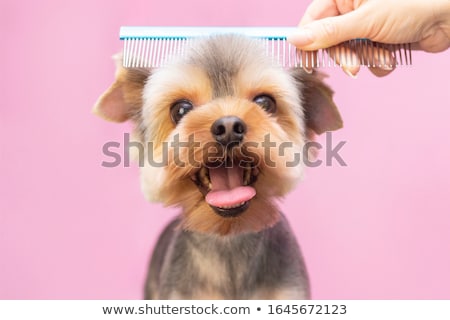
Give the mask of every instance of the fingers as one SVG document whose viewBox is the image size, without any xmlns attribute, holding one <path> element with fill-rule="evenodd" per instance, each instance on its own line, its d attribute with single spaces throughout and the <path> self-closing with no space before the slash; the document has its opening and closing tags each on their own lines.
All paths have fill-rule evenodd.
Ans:
<svg viewBox="0 0 450 320">
<path fill-rule="evenodd" d="M 303 68 L 306 72 L 311 73 L 314 68 L 321 67 L 333 67 L 340 66 L 348 75 L 353 77 L 359 72 L 360 66 L 360 62 L 358 56 L 353 52 L 349 50 L 345 51 L 344 52 L 345 48 L 337 47 L 326 49 L 318 51 L 301 51 L 299 55 L 299 67 Z"/>
<path fill-rule="evenodd" d="M 356 4 L 352 1 L 324 0 L 314 0 L 308 7 L 295 33 L 289 36 L 287 40 L 301 50 L 300 65 L 310 73 L 313 67 L 327 64 L 320 60 L 317 50 L 322 49 L 328 53 L 328 65 L 339 65 L 345 73 L 352 77 L 356 77 L 361 65 L 369 67 L 370 71 L 378 76 L 385 76 L 395 69 L 395 58 L 392 51 L 368 40 L 350 40 L 357 38 L 369 38 L 373 30 L 368 29 L 375 24 L 369 22 L 367 18 L 374 12 L 373 3 L 363 1 Z M 358 6 L 356 11 L 354 6 Z"/>
<path fill-rule="evenodd" d="M 299 58 L 299 67 L 303 68 L 306 72 L 311 73 L 315 67 L 341 67 L 346 74 L 354 78 L 360 70 L 360 59 L 354 51 L 347 47 L 341 45 L 317 51 L 300 51 Z"/>
<path fill-rule="evenodd" d="M 394 69 L 389 70 L 385 70 L 377 67 L 373 68 L 374 67 L 368 69 L 373 73 L 371 74 L 373 74 L 378 77 L 383 77 L 391 73 Z"/>
<path fill-rule="evenodd" d="M 368 31 L 366 24 L 360 22 L 365 20 L 361 17 L 359 11 L 352 11 L 350 13 L 340 16 L 326 18 L 314 21 L 304 26 L 300 27 L 286 39 L 295 46 L 301 49 L 308 50 L 317 50 L 321 48 L 326 48 L 354 38 L 367 38 Z"/>
<path fill-rule="evenodd" d="M 378 43 L 375 43 L 368 40 L 360 40 L 356 41 L 352 41 L 345 45 L 344 58 L 342 58 L 342 54 L 339 58 L 343 69 L 346 73 L 354 77 L 357 75 L 353 71 L 355 60 L 359 67 L 361 65 L 368 67 L 373 74 L 377 76 L 384 76 L 390 73 L 395 69 L 396 61 L 393 49 L 389 47 L 389 45 L 384 46 Z M 349 55 L 355 55 L 356 58 L 349 58 Z M 347 66 L 349 60 L 351 63 L 350 68 Z"/>
<path fill-rule="evenodd" d="M 353 78 L 355 78 L 360 69 L 361 61 L 361 57 L 357 53 L 355 49 L 346 44 L 341 44 L 343 45 L 339 45 L 329 48 L 328 52 L 332 60 L 338 65 L 339 65 L 346 74 Z"/>
<path fill-rule="evenodd" d="M 315 0 L 309 5 L 304 14 L 299 24 L 299 26 L 305 25 L 313 21 L 327 17 L 337 16 L 343 13 L 339 12 L 335 0 Z"/>
<path fill-rule="evenodd" d="M 321 65 L 320 58 L 318 54 L 318 51 L 301 51 L 300 60 L 300 67 L 304 69 L 306 72 L 311 73 L 315 67 L 319 67 Z"/>
<path fill-rule="evenodd" d="M 381 25 L 375 18 L 377 8 L 375 4 L 370 1 L 359 4 L 357 10 L 347 1 L 325 0 L 316 0 L 311 3 L 301 21 L 297 30 L 286 39 L 291 43 L 301 49 L 308 50 L 315 50 L 332 46 L 345 41 L 356 38 L 369 38 L 375 32 L 372 27 Z"/>
<path fill-rule="evenodd" d="M 444 51 L 450 47 L 450 34 L 448 35 L 443 31 L 443 27 L 439 29 L 431 35 L 419 41 L 415 46 L 416 47 L 427 52 L 431 52 L 435 53 Z M 449 26 L 449 31 L 450 29 L 450 24 Z"/>
<path fill-rule="evenodd" d="M 401 64 L 405 58 L 400 55 L 396 56 L 395 47 L 391 45 L 383 45 L 366 40 L 352 40 L 329 48 L 318 51 L 300 51 L 300 65 L 306 72 L 311 72 L 314 67 L 340 66 L 346 74 L 354 78 L 360 70 L 360 66 L 366 66 L 374 74 L 378 76 L 384 76 L 392 72 L 395 68 L 398 58 Z"/>
<path fill-rule="evenodd" d="M 381 77 L 385 76 L 391 73 L 395 68 L 397 63 L 395 55 L 395 51 L 393 48 L 385 47 L 377 43 L 371 43 L 366 45 L 363 52 L 364 56 L 362 63 L 367 66 L 370 71 L 376 76 Z"/>
</svg>

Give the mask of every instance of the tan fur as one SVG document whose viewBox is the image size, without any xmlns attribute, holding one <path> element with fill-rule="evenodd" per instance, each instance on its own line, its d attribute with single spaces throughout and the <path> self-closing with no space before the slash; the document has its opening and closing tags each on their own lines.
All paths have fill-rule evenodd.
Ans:
<svg viewBox="0 0 450 320">
<path fill-rule="evenodd" d="M 144 96 L 145 102 L 143 109 L 143 116 L 142 123 L 148 130 L 149 135 L 146 138 L 158 145 L 162 143 L 175 128 L 175 125 L 170 121 L 169 109 L 172 103 L 181 99 L 186 99 L 192 101 L 194 105 L 199 106 L 208 102 L 211 98 L 211 90 L 209 81 L 203 71 L 195 67 L 182 65 L 183 66 L 169 66 L 167 72 L 162 73 L 155 72 L 149 80 L 145 88 Z"/>
<path fill-rule="evenodd" d="M 249 133 L 245 141 L 253 141 L 260 145 L 269 131 L 272 139 L 278 145 L 285 141 L 291 141 L 297 145 L 289 151 L 300 153 L 304 144 L 301 134 L 304 125 L 299 121 L 300 108 L 294 109 L 300 103 L 296 87 L 286 76 L 281 77 L 274 67 L 263 73 L 254 65 L 241 70 L 236 78 L 237 96 L 211 100 L 212 92 L 209 81 L 203 72 L 191 66 L 172 67 L 177 76 L 170 78 L 168 71 L 162 74 L 156 73 L 148 82 L 146 88 L 143 123 L 149 128 L 147 137 L 157 145 L 163 142 L 172 143 L 174 135 L 178 135 L 180 141 L 188 141 L 189 135 L 195 134 L 195 141 L 203 145 L 213 141 L 210 132 L 211 124 L 219 117 L 232 114 L 238 116 L 247 124 Z M 190 167 L 180 168 L 173 161 L 173 154 L 169 153 L 169 165 L 166 169 L 167 176 L 173 177 L 159 186 L 158 198 L 168 205 L 181 205 L 186 215 L 185 228 L 205 232 L 225 234 L 246 231 L 257 231 L 272 225 L 278 220 L 278 215 L 273 213 L 266 217 L 253 218 L 252 211 L 259 210 L 268 205 L 275 208 L 277 207 L 266 199 L 283 196 L 290 190 L 301 176 L 301 168 L 285 168 L 285 162 L 293 159 L 292 154 L 287 154 L 282 159 L 274 148 L 271 159 L 280 163 L 274 168 L 265 168 L 262 161 L 262 173 L 259 178 L 263 182 L 257 184 L 257 198 L 253 199 L 251 206 L 243 216 L 235 219 L 225 219 L 213 213 L 189 178 L 192 172 L 199 169 Z M 183 98 L 193 102 L 196 109 L 184 117 L 177 127 L 171 122 L 168 110 L 173 102 Z M 272 94 L 277 100 L 277 117 L 269 115 L 250 100 L 255 96 L 262 93 Z M 194 154 L 194 159 L 199 162 L 204 162 L 202 157 L 205 153 L 199 147 Z M 186 148 L 180 158 L 186 162 L 190 156 L 190 151 Z M 263 159 L 263 150 L 252 150 L 259 153 Z M 155 184 L 154 178 L 146 184 Z M 284 181 L 282 186 L 277 182 Z"/>
<path fill-rule="evenodd" d="M 227 115 L 236 115 L 248 125 L 248 134 L 244 140 L 258 143 L 260 147 L 252 150 L 253 154 L 259 154 L 261 161 L 261 173 L 255 186 L 258 195 L 252 200 L 250 208 L 240 217 L 228 219 L 216 215 L 204 202 L 204 198 L 190 179 L 191 175 L 200 168 L 188 166 L 181 168 L 173 161 L 173 152 L 169 152 L 169 162 L 167 168 L 153 168 L 147 164 L 142 168 L 141 178 L 143 191 L 149 200 L 160 201 L 167 205 L 178 205 L 184 208 L 186 219 L 183 224 L 186 229 L 210 233 L 226 234 L 246 231 L 257 231 L 273 225 L 278 219 L 276 207 L 269 199 L 283 196 L 289 192 L 302 175 L 302 165 L 288 169 L 285 164 L 294 158 L 294 153 L 302 155 L 302 148 L 307 140 L 304 124 L 301 120 L 303 116 L 303 109 L 299 107 L 301 103 L 295 83 L 285 74 L 280 73 L 276 67 L 263 68 L 255 62 L 241 68 L 235 78 L 236 96 L 212 99 L 213 89 L 206 73 L 194 65 L 174 64 L 162 72 L 156 72 L 147 80 L 150 71 L 145 69 L 124 69 L 119 66 L 115 83 L 104 93 L 95 106 L 95 111 L 107 119 L 114 121 L 135 120 L 137 127 L 145 127 L 144 146 L 146 141 L 153 141 L 152 153 L 157 162 L 161 160 L 163 142 L 170 146 L 176 134 L 180 141 L 188 141 L 189 135 L 195 135 L 195 141 L 203 146 L 214 141 L 210 133 L 211 124 L 218 118 Z M 267 132 L 277 145 L 290 140 L 294 146 L 288 149 L 284 157 L 279 156 L 278 149 L 271 149 L 270 159 L 278 164 L 273 168 L 265 166 L 264 155 L 261 145 Z M 187 99 L 195 105 L 195 111 L 187 114 L 177 126 L 171 121 L 169 110 L 172 104 L 179 99 Z M 262 93 L 271 95 L 277 100 L 277 111 L 275 115 L 268 114 L 251 101 L 255 96 Z M 194 153 L 186 147 L 179 156 L 185 163 L 191 157 L 200 163 L 205 161 L 204 156 L 207 150 L 196 148 Z M 308 120 L 310 130 L 320 133 L 324 130 L 335 129 L 332 125 L 322 122 L 316 123 L 311 120 L 323 117 L 313 117 Z M 275 208 L 270 215 L 255 217 L 254 212 L 268 206 Z M 326 114 L 330 121 L 337 113 L 334 107 Z M 331 95 L 326 86 L 320 86 L 325 96 Z M 311 82 L 317 85 L 322 85 L 316 78 L 308 76 Z M 342 121 L 338 118 L 338 127 Z M 319 129 L 322 124 L 325 128 Z M 310 94 L 309 98 L 315 98 Z"/>
<path fill-rule="evenodd" d="M 296 167 L 289 169 L 285 167 L 285 161 L 274 148 L 271 159 L 280 163 L 273 168 L 265 167 L 265 161 L 261 161 L 261 174 L 259 178 L 262 182 L 255 185 L 257 192 L 257 198 L 253 199 L 250 208 L 241 216 L 235 219 L 225 219 L 213 213 L 189 178 L 193 171 L 198 170 L 198 168 L 187 166 L 181 169 L 173 160 L 173 154 L 169 153 L 169 164 L 166 170 L 168 175 L 173 177 L 162 186 L 161 193 L 166 205 L 173 205 L 182 204 L 186 216 L 185 227 L 191 230 L 224 234 L 246 231 L 258 231 L 274 224 L 278 219 L 277 210 L 271 210 L 270 216 L 264 216 L 252 214 L 253 211 L 257 212 L 266 206 L 274 207 L 268 199 L 283 196 L 294 184 L 300 177 L 300 170 Z M 273 117 L 268 116 L 260 107 L 243 99 L 228 98 L 217 100 L 199 107 L 198 111 L 187 114 L 171 135 L 178 134 L 181 141 L 188 141 L 189 134 L 195 134 L 195 141 L 204 144 L 212 141 L 210 130 L 211 123 L 216 119 L 222 116 L 232 114 L 238 116 L 247 124 L 249 135 L 245 138 L 249 141 L 258 142 L 260 146 L 267 132 L 271 132 L 271 140 L 279 144 L 285 141 L 292 141 L 295 137 L 290 137 Z M 203 163 L 204 150 L 197 148 L 193 158 L 199 162 Z M 180 154 L 180 159 L 188 163 L 190 149 L 184 148 L 184 153 Z M 264 151 L 260 148 L 252 151 L 259 153 L 262 160 Z M 288 113 L 289 108 L 285 112 L 280 104 L 280 113 Z M 287 126 L 295 126 L 295 122 L 291 122 Z M 281 186 L 277 183 L 281 180 L 285 183 Z M 300 131 L 298 124 L 294 130 Z M 297 152 L 301 150 L 299 145 Z M 168 139 L 169 143 L 174 142 Z"/>
<path fill-rule="evenodd" d="M 95 104 L 93 110 L 93 112 L 107 120 L 115 122 L 123 122 L 130 119 L 136 119 L 140 112 L 143 104 L 143 86 L 149 75 L 149 70 L 141 68 L 125 69 L 121 67 L 121 54 L 113 56 L 117 66 L 116 75 L 116 81 L 103 93 Z"/>
<path fill-rule="evenodd" d="M 129 120 L 134 121 L 136 140 L 143 142 L 145 160 L 141 172 L 141 187 L 148 200 L 161 202 L 167 206 L 177 206 L 182 208 L 182 217 L 178 224 L 186 234 L 179 231 L 173 234 L 174 240 L 192 232 L 222 239 L 215 242 L 225 252 L 234 246 L 227 241 L 241 235 L 254 234 L 269 230 L 288 230 L 275 201 L 289 192 L 301 178 L 304 170 L 303 153 L 305 144 L 317 134 L 342 127 L 342 121 L 332 98 L 332 91 L 323 82 L 323 76 L 315 72 L 311 75 L 294 70 L 289 72 L 271 64 L 271 60 L 263 55 L 258 44 L 242 37 L 226 37 L 199 42 L 189 54 L 160 69 L 155 70 L 118 68 L 115 81 L 96 103 L 94 112 L 108 120 L 118 122 Z M 216 213 L 210 205 L 206 203 L 204 194 L 195 183 L 197 171 L 215 159 L 222 160 L 233 151 L 233 162 L 251 158 L 256 165 L 257 179 L 252 186 L 257 191 L 245 211 L 234 217 L 225 217 Z M 235 270 L 240 264 L 235 262 L 230 271 L 219 257 L 207 256 L 208 262 L 204 264 L 205 255 L 192 249 L 185 255 L 189 257 L 189 268 L 195 270 L 195 276 L 203 280 L 199 286 L 190 290 L 188 296 L 177 289 L 166 292 L 162 297 L 158 291 L 162 277 L 151 273 L 148 286 L 151 298 L 164 298 L 219 299 L 232 294 L 225 276 L 231 272 L 237 283 L 245 283 L 245 279 L 238 278 L 247 270 Z M 235 116 L 245 123 L 246 131 L 239 147 L 224 150 L 211 133 L 211 126 L 216 120 L 228 116 Z M 308 285 L 304 269 L 294 273 L 295 285 L 278 288 L 259 288 L 255 294 L 248 293 L 243 296 L 256 299 L 294 299 L 300 297 L 308 297 Z M 172 106 L 181 99 L 192 102 L 193 109 L 176 124 L 172 121 L 170 111 Z M 270 95 L 276 102 L 276 111 L 272 113 L 266 111 L 253 101 L 255 96 Z M 289 247 L 287 254 L 299 255 L 297 245 L 288 237 L 272 234 L 275 239 L 282 238 Z M 262 146 L 268 134 L 276 147 L 268 151 Z M 177 141 L 192 143 L 176 151 L 171 147 Z M 154 265 L 155 273 L 169 269 L 166 259 L 163 265 Z M 148 163 L 151 159 L 159 163 L 168 158 L 165 166 L 153 166 Z M 173 258 L 175 250 L 171 242 L 167 255 Z M 300 156 L 300 163 L 294 167 L 288 164 Z M 280 151 L 279 146 L 289 142 L 291 146 Z M 293 261 L 301 267 L 301 257 L 297 256 Z M 166 284 L 161 286 L 171 287 L 170 279 L 165 278 Z M 166 253 L 166 249 L 160 249 L 159 256 Z M 274 241 L 269 247 L 282 245 Z M 223 292 L 216 288 L 229 288 Z M 269 159 L 275 165 L 269 165 Z M 265 261 L 269 264 L 278 262 Z"/>
</svg>

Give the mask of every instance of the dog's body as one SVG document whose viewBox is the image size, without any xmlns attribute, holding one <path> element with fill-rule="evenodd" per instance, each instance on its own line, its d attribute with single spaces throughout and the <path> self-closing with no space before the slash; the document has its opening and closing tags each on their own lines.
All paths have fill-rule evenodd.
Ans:
<svg viewBox="0 0 450 320">
<path fill-rule="evenodd" d="M 97 113 L 110 120 L 117 121 L 133 120 L 136 126 L 135 135 L 145 148 L 144 160 L 141 164 L 141 180 L 143 192 L 149 199 L 181 207 L 183 211 L 163 232 L 153 254 L 146 287 L 146 298 L 155 299 L 303 299 L 309 297 L 309 285 L 305 266 L 298 246 L 286 220 L 277 207 L 275 200 L 290 191 L 302 176 L 304 158 L 309 156 L 307 142 L 316 134 L 339 128 L 342 124 L 339 114 L 331 98 L 332 93 L 317 74 L 307 74 L 300 70 L 285 70 L 272 64 L 258 41 L 235 35 L 223 35 L 200 40 L 186 55 L 157 70 L 119 68 L 116 81 L 99 100 L 96 106 Z"/>
<path fill-rule="evenodd" d="M 274 226 L 256 233 L 248 233 L 240 235 L 223 237 L 187 231 L 177 228 L 180 222 L 179 218 L 174 220 L 163 233 L 153 254 L 146 290 L 146 299 L 304 299 L 309 298 L 309 284 L 303 259 L 296 241 L 286 220 L 283 216 Z"/>
</svg>

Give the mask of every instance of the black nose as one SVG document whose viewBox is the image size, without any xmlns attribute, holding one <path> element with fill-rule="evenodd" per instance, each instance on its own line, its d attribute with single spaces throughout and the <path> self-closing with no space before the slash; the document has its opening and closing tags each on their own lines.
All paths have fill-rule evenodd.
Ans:
<svg viewBox="0 0 450 320">
<path fill-rule="evenodd" d="M 226 116 L 216 120 L 211 127 L 211 132 L 216 141 L 225 146 L 232 146 L 238 144 L 242 141 L 247 129 L 245 123 L 239 118 L 235 116 Z"/>
</svg>

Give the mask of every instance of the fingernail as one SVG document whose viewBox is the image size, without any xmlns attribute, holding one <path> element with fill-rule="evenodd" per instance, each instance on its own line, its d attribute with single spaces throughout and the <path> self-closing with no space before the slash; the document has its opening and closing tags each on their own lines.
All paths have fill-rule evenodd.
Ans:
<svg viewBox="0 0 450 320">
<path fill-rule="evenodd" d="M 392 71 L 394 68 L 394 66 L 392 65 L 385 64 L 381 64 L 380 67 L 383 70 L 388 71 Z"/>
<path fill-rule="evenodd" d="M 312 32 L 310 29 L 306 28 L 299 28 L 296 32 L 288 36 L 287 37 L 287 41 L 295 45 L 296 46 L 304 46 L 310 44 L 314 41 L 314 37 Z"/>
<path fill-rule="evenodd" d="M 304 65 L 303 69 L 306 73 L 311 74 L 313 73 L 313 68 L 305 66 Z"/>
<path fill-rule="evenodd" d="M 392 71 L 395 67 L 395 58 L 392 54 L 385 52 L 387 51 L 382 51 L 381 54 L 379 52 L 378 57 L 377 56 L 374 60 L 374 65 L 381 69 L 385 71 Z"/>
<path fill-rule="evenodd" d="M 357 78 L 357 73 L 354 74 L 348 69 L 344 66 L 342 68 L 345 73 L 352 78 L 355 79 Z"/>
</svg>

